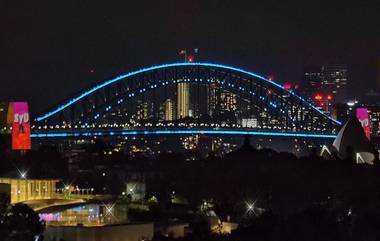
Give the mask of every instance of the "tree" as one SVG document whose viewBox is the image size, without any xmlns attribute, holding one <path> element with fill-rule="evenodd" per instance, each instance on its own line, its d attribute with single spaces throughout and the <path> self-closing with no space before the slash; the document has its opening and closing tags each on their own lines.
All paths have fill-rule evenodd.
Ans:
<svg viewBox="0 0 380 241">
<path fill-rule="evenodd" d="M 194 240 L 207 240 L 211 234 L 210 225 L 207 219 L 207 217 L 201 214 L 197 214 L 199 215 L 195 215 L 194 219 L 192 221 L 191 226 L 193 230 L 193 236 Z"/>
<path fill-rule="evenodd" d="M 41 235 L 44 230 L 44 224 L 40 220 L 38 214 L 33 211 L 30 207 L 24 204 L 16 204 L 7 210 L 3 210 L 0 222 L 0 233 L 4 241 L 34 241 L 36 236 Z"/>
</svg>

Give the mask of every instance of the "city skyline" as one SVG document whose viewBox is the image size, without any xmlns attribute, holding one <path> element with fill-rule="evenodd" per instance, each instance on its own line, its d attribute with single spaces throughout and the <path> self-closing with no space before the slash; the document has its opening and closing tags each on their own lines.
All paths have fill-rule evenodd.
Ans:
<svg viewBox="0 0 380 241">
<path fill-rule="evenodd" d="M 262 241 L 365 241 L 380 240 L 380 36 L 379 19 L 380 3 L 375 1 L 192 0 L 128 1 L 67 0 L 63 1 L 0 2 L 0 18 L 2 34 L 0 41 L 0 157 L 0 237 L 5 241 Z"/>
</svg>

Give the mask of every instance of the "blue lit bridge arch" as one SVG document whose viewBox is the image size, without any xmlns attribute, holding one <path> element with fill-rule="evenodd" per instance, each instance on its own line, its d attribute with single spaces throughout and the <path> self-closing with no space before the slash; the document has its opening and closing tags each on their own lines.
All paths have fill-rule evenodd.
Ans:
<svg viewBox="0 0 380 241">
<path fill-rule="evenodd" d="M 183 134 L 187 133 L 232 134 L 243 134 L 304 135 L 312 137 L 326 136 L 332 138 L 339 128 L 341 123 L 333 119 L 292 91 L 286 90 L 279 84 L 255 73 L 235 67 L 220 64 L 187 62 L 154 66 L 135 71 L 104 81 L 85 91 L 52 108 L 47 112 L 35 118 L 33 129 L 34 136 L 48 137 L 53 136 L 92 136 L 98 134 L 118 135 L 139 134 Z"/>
</svg>

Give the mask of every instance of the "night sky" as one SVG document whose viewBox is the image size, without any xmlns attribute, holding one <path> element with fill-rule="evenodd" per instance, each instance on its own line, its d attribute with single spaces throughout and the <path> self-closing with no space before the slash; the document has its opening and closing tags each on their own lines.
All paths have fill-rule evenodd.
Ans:
<svg viewBox="0 0 380 241">
<path fill-rule="evenodd" d="M 199 48 L 198 61 L 209 61 L 242 67 L 266 75 L 274 75 L 277 81 L 301 81 L 303 65 L 330 63 L 348 63 L 350 68 L 350 88 L 352 93 L 358 96 L 376 85 L 376 62 L 380 52 L 380 1 L 336 1 L 313 1 L 293 2 L 281 0 L 277 1 L 204 0 L 113 1 L 77 0 L 51 1 L 0 1 L 0 24 L 1 28 L 0 47 L 0 67 L 1 75 L 0 100 L 28 100 L 31 104 L 32 112 L 39 112 L 82 90 L 101 80 L 138 68 L 156 64 L 180 61 L 179 50 L 185 48 L 189 49 Z"/>
</svg>

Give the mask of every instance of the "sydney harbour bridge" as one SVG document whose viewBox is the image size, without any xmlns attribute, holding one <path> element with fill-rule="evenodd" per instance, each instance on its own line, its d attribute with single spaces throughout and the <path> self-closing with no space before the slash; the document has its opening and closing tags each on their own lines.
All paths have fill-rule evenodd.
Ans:
<svg viewBox="0 0 380 241">
<path fill-rule="evenodd" d="M 331 118 L 292 90 L 285 89 L 282 85 L 255 73 L 231 66 L 209 63 L 182 62 L 149 67 L 118 76 L 102 82 L 62 102 L 34 119 L 32 138 L 60 138 L 104 136 L 183 134 L 214 134 L 279 136 L 329 138 L 334 138 L 340 128 L 341 123 Z"/>
</svg>

